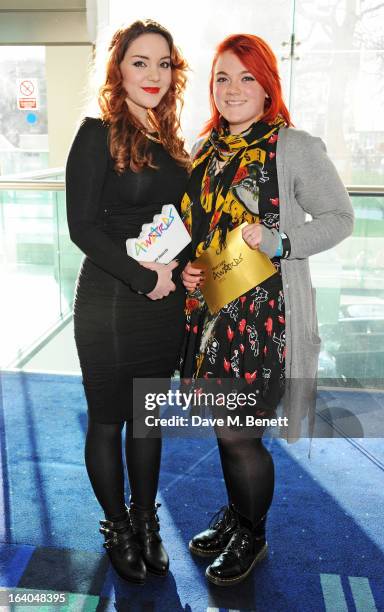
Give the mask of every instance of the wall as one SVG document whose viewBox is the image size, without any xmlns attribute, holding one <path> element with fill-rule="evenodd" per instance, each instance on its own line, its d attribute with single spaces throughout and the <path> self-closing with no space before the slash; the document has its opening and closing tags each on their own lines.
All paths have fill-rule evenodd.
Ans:
<svg viewBox="0 0 384 612">
<path fill-rule="evenodd" d="M 50 167 L 64 166 L 69 147 L 72 141 L 75 130 L 82 115 L 88 90 L 88 81 L 89 67 L 92 57 L 92 46 L 48 46 L 46 50 L 46 65 L 48 113 L 49 163 Z"/>
</svg>

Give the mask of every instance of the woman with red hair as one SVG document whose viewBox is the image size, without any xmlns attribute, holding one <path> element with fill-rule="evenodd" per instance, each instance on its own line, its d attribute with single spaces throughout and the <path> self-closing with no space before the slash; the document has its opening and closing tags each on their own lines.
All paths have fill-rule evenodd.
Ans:
<svg viewBox="0 0 384 612">
<path fill-rule="evenodd" d="M 111 41 L 105 81 L 99 93 L 100 118 L 85 118 L 77 134 L 69 155 L 66 174 L 68 221 L 71 238 L 86 255 L 79 274 L 74 307 L 75 336 L 88 406 L 88 425 L 85 450 L 86 468 L 97 499 L 106 515 L 100 530 L 105 536 L 105 545 L 114 568 L 125 579 L 139 583 L 144 583 L 147 571 L 164 576 L 168 571 L 168 556 L 160 541 L 156 499 L 161 451 L 160 430 L 154 428 L 151 437 L 141 439 L 133 436 L 132 378 L 169 378 L 175 369 L 183 336 L 185 291 L 174 261 L 168 264 L 141 264 L 126 254 L 126 239 L 139 236 L 143 223 L 150 223 L 165 204 L 174 203 L 178 208 L 186 186 L 190 162 L 179 133 L 179 113 L 186 81 L 186 63 L 166 29 L 152 21 L 137 21 L 127 28 L 118 30 Z M 131 493 L 130 509 L 126 508 L 124 494 L 124 471 L 122 455 L 122 429 L 126 422 L 125 452 Z"/>
<path fill-rule="evenodd" d="M 314 296 L 307 257 L 336 245 L 351 233 L 353 226 L 353 211 L 346 191 L 320 139 L 293 128 L 289 113 L 283 101 L 276 59 L 270 47 L 257 36 L 241 34 L 228 37 L 219 45 L 213 61 L 210 84 L 211 116 L 203 131 L 204 137 L 195 148 L 192 174 L 182 205 L 186 225 L 191 233 L 193 254 L 197 258 L 208 250 L 221 254 L 230 232 L 243 223 L 242 238 L 251 249 L 258 249 L 270 258 L 276 269 L 271 276 L 211 314 L 200 289 L 204 284 L 204 266 L 187 264 L 182 279 L 189 292 L 187 303 L 187 337 L 183 354 L 181 373 L 185 379 L 199 379 L 198 388 L 215 381 L 218 387 L 246 390 L 247 403 L 236 408 L 241 420 L 215 426 L 228 501 L 210 528 L 192 538 L 189 547 L 193 554 L 214 559 L 205 572 L 209 581 L 222 586 L 234 585 L 243 580 L 267 553 L 265 527 L 274 489 L 274 466 L 271 454 L 263 444 L 264 423 L 251 429 L 245 416 L 273 417 L 282 397 L 289 427 L 280 434 L 289 441 L 298 436 L 297 426 L 310 408 L 320 346 Z M 313 218 L 306 222 L 306 212 Z"/>
</svg>

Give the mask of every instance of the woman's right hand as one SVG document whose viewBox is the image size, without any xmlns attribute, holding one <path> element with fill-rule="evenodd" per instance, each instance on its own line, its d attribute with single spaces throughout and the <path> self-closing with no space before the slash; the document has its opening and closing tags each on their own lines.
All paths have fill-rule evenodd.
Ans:
<svg viewBox="0 0 384 612">
<path fill-rule="evenodd" d="M 198 269 L 192 266 L 190 261 L 188 262 L 183 271 L 181 277 L 184 285 L 187 290 L 191 292 L 195 290 L 197 287 L 202 285 L 204 278 L 204 272 L 202 269 Z"/>
<path fill-rule="evenodd" d="M 167 296 L 176 289 L 176 287 L 172 280 L 172 272 L 178 265 L 178 261 L 174 260 L 168 264 L 164 264 L 153 262 L 138 262 L 143 266 L 149 269 L 156 271 L 158 275 L 158 280 L 156 286 L 150 293 L 146 294 L 149 299 L 156 300 L 161 299 Z"/>
</svg>

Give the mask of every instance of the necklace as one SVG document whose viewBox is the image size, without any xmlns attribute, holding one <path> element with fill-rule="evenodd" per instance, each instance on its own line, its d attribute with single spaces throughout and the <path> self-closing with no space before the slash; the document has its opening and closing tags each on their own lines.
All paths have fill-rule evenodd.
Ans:
<svg viewBox="0 0 384 612">
<path fill-rule="evenodd" d="M 140 132 L 148 139 L 156 143 L 161 144 L 161 139 L 142 129 L 140 129 Z"/>
</svg>

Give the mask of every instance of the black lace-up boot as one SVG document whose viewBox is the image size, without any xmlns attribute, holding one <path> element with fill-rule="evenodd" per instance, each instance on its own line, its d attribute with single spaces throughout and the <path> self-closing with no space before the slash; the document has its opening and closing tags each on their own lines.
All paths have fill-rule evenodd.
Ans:
<svg viewBox="0 0 384 612">
<path fill-rule="evenodd" d="M 141 553 L 148 571 L 157 575 L 162 576 L 167 575 L 169 568 L 169 557 L 162 543 L 162 539 L 160 535 L 160 525 L 157 510 L 162 504 L 156 503 L 154 509 L 150 510 L 143 510 L 131 501 L 129 513 L 133 529 L 140 541 Z"/>
<path fill-rule="evenodd" d="M 122 520 L 118 521 L 100 520 L 100 532 L 105 536 L 105 541 L 103 545 L 107 551 L 111 563 L 119 576 L 128 581 L 140 584 L 144 584 L 146 576 L 146 567 L 141 554 L 140 545 L 137 537 L 133 530 L 127 512 L 127 517 Z"/>
<path fill-rule="evenodd" d="M 255 565 L 265 557 L 267 553 L 267 544 L 265 536 L 265 529 L 266 517 L 263 517 L 253 529 L 239 525 L 224 550 L 206 570 L 206 576 L 210 582 L 220 586 L 232 586 L 244 580 L 251 572 Z"/>
<path fill-rule="evenodd" d="M 216 556 L 222 552 L 230 540 L 238 525 L 238 517 L 231 504 L 228 506 L 223 506 L 212 518 L 209 525 L 209 528 L 193 537 L 189 544 L 189 550 L 197 556 L 208 557 Z"/>
</svg>

